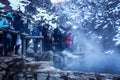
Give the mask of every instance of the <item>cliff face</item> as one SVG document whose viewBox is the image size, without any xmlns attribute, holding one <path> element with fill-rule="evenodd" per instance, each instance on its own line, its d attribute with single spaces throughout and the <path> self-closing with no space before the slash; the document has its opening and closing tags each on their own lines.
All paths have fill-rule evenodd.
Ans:
<svg viewBox="0 0 120 80">
<path fill-rule="evenodd" d="M 1 7 L 1 11 L 3 11 L 3 12 L 7 10 L 7 11 L 12 10 L 17 10 L 19 7 L 24 13 L 28 12 L 32 13 L 36 13 L 37 12 L 36 7 L 40 7 L 44 9 L 49 10 L 52 5 L 50 0 L 35 0 L 37 1 L 31 0 L 18 0 L 14 1 L 10 0 L 1 0 L 0 3 Z"/>
<path fill-rule="evenodd" d="M 33 14 L 37 12 L 37 8 L 42 8 L 46 10 L 50 10 L 50 9 L 52 5 L 50 1 L 51 0 L 39 0 L 33 1 L 35 0 L 29 0 L 31 3 L 25 7 L 26 11 L 26 12 L 30 12 L 33 13 Z"/>
</svg>

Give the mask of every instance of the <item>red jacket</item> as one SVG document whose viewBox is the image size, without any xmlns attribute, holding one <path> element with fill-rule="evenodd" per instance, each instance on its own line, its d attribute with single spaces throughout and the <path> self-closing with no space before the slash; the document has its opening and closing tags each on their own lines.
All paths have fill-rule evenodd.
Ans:
<svg viewBox="0 0 120 80">
<path fill-rule="evenodd" d="M 70 36 L 71 35 L 67 36 L 66 42 L 65 40 L 66 45 L 70 45 L 71 43 L 72 37 Z"/>
</svg>

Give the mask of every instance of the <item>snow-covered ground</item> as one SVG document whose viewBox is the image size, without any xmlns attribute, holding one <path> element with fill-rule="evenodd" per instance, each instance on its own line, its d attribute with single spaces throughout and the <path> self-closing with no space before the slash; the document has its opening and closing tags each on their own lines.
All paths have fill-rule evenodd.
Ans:
<svg viewBox="0 0 120 80">
<path fill-rule="evenodd" d="M 13 10 L 17 10 L 20 6 L 20 9 L 24 12 L 25 11 L 25 7 L 27 4 L 28 6 L 30 2 L 27 0 L 9 0 L 10 4 L 10 6 L 11 6 Z M 20 3 L 23 2 L 25 3 Z"/>
</svg>

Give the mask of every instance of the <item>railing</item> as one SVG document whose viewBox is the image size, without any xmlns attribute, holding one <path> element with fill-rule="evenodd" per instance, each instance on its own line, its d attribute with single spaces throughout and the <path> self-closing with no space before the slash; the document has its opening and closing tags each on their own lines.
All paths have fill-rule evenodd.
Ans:
<svg viewBox="0 0 120 80">
<path fill-rule="evenodd" d="M 40 39 L 40 47 L 41 45 L 40 49 L 40 53 L 42 53 L 42 42 L 43 36 L 25 36 L 23 39 L 23 47 L 22 45 L 23 49 L 23 54 L 27 53 L 26 52 L 26 40 L 29 39 Z"/>
<path fill-rule="evenodd" d="M 0 28 L 1 33 L 5 32 L 15 34 L 19 34 L 23 36 L 27 36 L 29 35 L 25 33 L 21 33 L 17 31 L 14 31 L 6 29 Z"/>
<path fill-rule="evenodd" d="M 6 29 L 0 28 L 0 34 L 3 34 L 5 32 L 14 34 L 18 34 L 22 36 L 21 40 L 22 38 L 22 54 L 25 55 L 26 55 L 26 40 L 29 39 L 40 39 L 40 45 L 41 45 L 40 49 L 40 53 L 42 53 L 42 42 L 43 36 L 29 36 L 29 35 L 25 33 L 21 33 L 19 32 Z M 0 44 L 1 47 L 3 45 L 1 44 Z"/>
</svg>

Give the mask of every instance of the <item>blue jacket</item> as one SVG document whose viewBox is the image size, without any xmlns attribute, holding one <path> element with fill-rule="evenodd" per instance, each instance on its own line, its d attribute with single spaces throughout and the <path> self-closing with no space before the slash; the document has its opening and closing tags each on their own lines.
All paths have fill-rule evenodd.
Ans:
<svg viewBox="0 0 120 80">
<path fill-rule="evenodd" d="M 8 24 L 6 22 L 6 18 L 2 18 L 0 21 L 0 28 L 7 28 L 8 26 Z"/>
<path fill-rule="evenodd" d="M 38 28 L 39 27 L 34 27 L 32 33 L 33 36 L 40 36 L 40 32 Z"/>
</svg>

